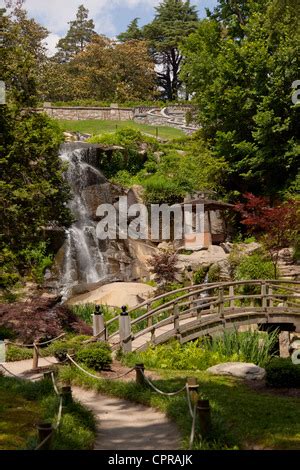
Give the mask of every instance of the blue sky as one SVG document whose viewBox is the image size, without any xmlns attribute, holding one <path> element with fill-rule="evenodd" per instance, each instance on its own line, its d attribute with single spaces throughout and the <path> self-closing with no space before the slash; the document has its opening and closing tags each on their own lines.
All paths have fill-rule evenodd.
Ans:
<svg viewBox="0 0 300 470">
<path fill-rule="evenodd" d="M 68 21 L 73 20 L 76 14 L 77 9 L 80 4 L 84 4 L 90 11 L 90 15 L 95 21 L 97 32 L 112 37 L 125 30 L 130 21 L 135 17 L 139 17 L 141 25 L 150 22 L 154 15 L 154 8 L 161 0 L 25 0 L 25 6 L 28 11 L 30 16 L 33 17 L 48 29 L 51 33 L 47 41 L 50 52 L 54 52 L 55 45 L 60 37 L 64 36 L 68 27 Z M 200 16 L 205 17 L 205 7 L 213 8 L 217 4 L 217 0 L 190 0 L 197 8 Z M 0 6 L 4 1 L 0 0 Z"/>
</svg>

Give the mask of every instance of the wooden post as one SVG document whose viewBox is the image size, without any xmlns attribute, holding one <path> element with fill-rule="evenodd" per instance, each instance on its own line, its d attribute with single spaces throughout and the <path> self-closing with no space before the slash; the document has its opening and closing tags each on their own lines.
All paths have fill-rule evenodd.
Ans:
<svg viewBox="0 0 300 470">
<path fill-rule="evenodd" d="M 47 437 L 53 433 L 53 428 L 51 423 L 39 423 L 38 425 L 37 423 L 38 437 L 38 444 L 41 444 Z M 49 438 L 43 445 L 39 450 L 49 450 L 51 446 L 52 437 L 49 437 Z"/>
<path fill-rule="evenodd" d="M 268 294 L 269 296 L 273 296 L 273 287 L 269 286 L 268 289 Z M 275 299 L 271 298 L 269 300 L 269 307 L 271 307 L 271 309 L 274 305 L 274 300 Z"/>
<path fill-rule="evenodd" d="M 203 439 L 205 439 L 210 432 L 211 430 L 211 416 L 209 400 L 205 400 L 201 399 L 202 400 L 198 400 L 197 407 L 197 411 L 199 422 L 200 432 L 202 440 Z"/>
<path fill-rule="evenodd" d="M 144 376 L 143 374 L 145 369 L 143 363 L 141 363 L 135 365 L 136 377 L 136 384 L 143 386 L 145 386 L 146 385 Z"/>
<path fill-rule="evenodd" d="M 105 323 L 103 315 L 103 313 L 100 306 L 96 305 L 94 314 L 92 315 L 93 323 L 93 336 L 97 336 L 101 333 L 99 337 L 100 340 L 105 341 L 106 339 L 106 332 Z"/>
<path fill-rule="evenodd" d="M 129 315 L 128 314 L 126 306 L 122 307 L 122 312 L 119 317 L 120 342 L 122 347 L 122 349 L 125 354 L 132 351 L 131 326 L 131 319 Z"/>
<path fill-rule="evenodd" d="M 179 331 L 179 308 L 177 304 L 174 304 L 173 310 L 174 322 L 174 328 L 176 331 L 177 334 Z"/>
<path fill-rule="evenodd" d="M 153 329 L 151 331 L 151 343 L 154 344 L 155 344 L 155 327 L 153 327 Z"/>
<path fill-rule="evenodd" d="M 219 288 L 219 292 L 218 307 L 218 315 L 221 317 L 219 318 L 224 318 L 224 290 L 223 288 Z"/>
<path fill-rule="evenodd" d="M 6 358 L 8 353 L 9 345 L 10 341 L 8 339 L 4 339 L 4 346 L 5 360 L 6 362 Z"/>
<path fill-rule="evenodd" d="M 261 287 L 262 306 L 262 308 L 266 309 L 267 307 L 267 287 L 265 282 L 262 282 Z"/>
<path fill-rule="evenodd" d="M 191 377 L 187 379 L 187 383 L 191 399 L 192 404 L 196 404 L 198 400 L 198 394 L 199 386 L 195 377 Z"/>
<path fill-rule="evenodd" d="M 61 388 L 61 392 L 62 402 L 63 406 L 66 406 L 72 403 L 73 402 L 72 391 L 71 386 L 64 386 Z"/>
<path fill-rule="evenodd" d="M 229 295 L 230 297 L 234 297 L 234 286 L 229 286 Z M 235 300 L 230 300 L 230 308 L 234 309 L 235 307 Z"/>
<path fill-rule="evenodd" d="M 38 362 L 39 356 L 38 343 L 39 345 L 38 341 L 36 341 L 32 344 L 34 344 L 33 351 L 33 359 L 32 370 L 34 370 L 38 369 Z"/>
</svg>

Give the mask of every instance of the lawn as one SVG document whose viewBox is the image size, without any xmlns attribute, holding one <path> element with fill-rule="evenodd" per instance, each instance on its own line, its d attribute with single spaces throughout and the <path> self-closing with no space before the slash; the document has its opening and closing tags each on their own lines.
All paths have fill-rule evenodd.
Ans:
<svg viewBox="0 0 300 470">
<path fill-rule="evenodd" d="M 38 403 L 27 399 L 16 391 L 12 390 L 9 391 L 1 388 L 0 389 L 0 450 L 11 450 L 24 449 L 28 440 L 36 435 L 36 430 L 35 425 L 41 418 L 41 410 Z M 0 378 L 0 381 L 5 380 Z"/>
<path fill-rule="evenodd" d="M 36 424 L 41 421 L 48 422 L 56 422 L 59 402 L 58 397 L 54 394 L 52 382 L 48 380 L 43 380 L 35 383 L 28 381 L 21 380 L 0 376 L 0 450 L 20 450 L 33 449 L 38 445 Z M 51 449 L 64 450 L 83 450 L 92 449 L 95 435 L 95 422 L 91 413 L 78 403 L 75 402 L 64 406 L 59 432 L 56 432 L 53 439 Z"/>
<path fill-rule="evenodd" d="M 126 121 L 90 120 L 75 121 L 59 120 L 59 123 L 63 131 L 67 131 L 84 133 L 96 135 L 115 132 L 116 130 L 128 127 L 141 131 L 141 132 L 155 136 L 158 129 L 158 137 L 168 140 L 179 138 L 185 136 L 184 132 L 179 129 L 163 126 L 156 127 L 144 124 L 140 124 L 130 120 Z"/>
<path fill-rule="evenodd" d="M 212 376 L 205 372 L 185 371 L 163 371 L 154 371 L 160 374 L 161 380 L 154 381 L 157 387 L 165 391 L 173 391 L 179 389 L 185 382 L 187 376 L 196 376 L 200 385 L 201 394 L 210 400 L 212 411 L 213 431 L 210 441 L 204 442 L 196 442 L 195 449 L 255 449 L 300 450 L 300 397 L 275 396 L 267 393 L 258 392 L 236 379 Z M 113 395 L 158 408 L 163 411 L 177 423 L 182 435 L 182 448 L 188 448 L 188 440 L 191 427 L 191 421 L 185 396 L 167 397 L 159 395 L 148 388 L 139 387 L 133 382 L 121 382 L 93 379 L 76 370 L 66 367 L 61 370 L 61 374 L 76 384 L 96 389 L 100 392 Z"/>
</svg>

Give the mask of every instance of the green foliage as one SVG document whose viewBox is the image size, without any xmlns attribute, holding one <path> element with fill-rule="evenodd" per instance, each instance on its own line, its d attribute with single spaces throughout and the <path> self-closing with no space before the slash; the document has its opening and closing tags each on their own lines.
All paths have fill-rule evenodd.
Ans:
<svg viewBox="0 0 300 470">
<path fill-rule="evenodd" d="M 221 268 L 219 265 L 215 264 L 213 265 L 211 265 L 208 271 L 208 282 L 211 283 L 220 282 Z"/>
<path fill-rule="evenodd" d="M 245 362 L 252 362 L 263 367 L 269 362 L 272 356 L 272 351 L 277 339 L 278 332 L 276 331 L 268 335 L 257 331 L 240 333 L 236 331 L 230 332 L 226 332 L 222 335 L 211 338 L 201 338 L 193 342 L 190 342 L 183 345 L 174 340 L 164 345 L 149 347 L 146 351 L 139 353 L 131 353 L 123 358 L 127 365 L 132 365 L 139 362 L 144 363 L 147 368 L 153 369 L 198 370 L 204 370 L 219 363 L 240 361 Z"/>
<path fill-rule="evenodd" d="M 82 343 L 90 337 L 82 335 L 72 336 L 70 335 L 62 340 L 58 340 L 52 343 L 45 349 L 41 350 L 41 354 L 44 356 L 54 356 L 60 361 L 65 361 L 67 352 L 71 349 L 75 351 L 75 353 L 83 347 Z"/>
<path fill-rule="evenodd" d="M 36 423 L 40 421 L 56 422 L 59 400 L 54 393 L 52 382 L 48 380 L 44 380 L 33 382 L 5 377 L 1 377 L 0 384 L 1 441 L 0 446 L 1 450 L 8 450 L 34 449 L 37 445 Z M 64 407 L 63 414 L 59 431 L 55 433 L 52 443 L 52 449 L 77 450 L 88 450 L 92 449 L 96 430 L 95 421 L 91 412 L 84 408 L 81 404 L 74 402 Z M 9 402 L 6 404 L 4 397 Z"/>
<path fill-rule="evenodd" d="M 144 180 L 145 194 L 145 200 L 150 204 L 173 204 L 183 199 L 186 193 L 186 191 L 177 184 L 177 182 L 167 178 L 162 175 L 156 174 L 151 176 Z"/>
<path fill-rule="evenodd" d="M 251 255 L 246 255 L 241 258 L 235 272 L 235 280 L 246 280 L 273 279 L 274 275 L 274 266 L 271 260 L 265 255 L 259 253 L 255 253 Z"/>
<path fill-rule="evenodd" d="M 163 0 L 156 8 L 156 12 L 154 20 L 143 28 L 144 37 L 149 41 L 152 52 L 157 64 L 164 64 L 163 71 L 158 72 L 158 78 L 159 84 L 163 89 L 163 97 L 169 100 L 177 99 L 181 84 L 179 74 L 181 63 L 183 59 L 180 47 L 183 38 L 189 36 L 190 33 L 196 29 L 198 20 L 198 16 L 195 6 L 191 5 L 190 1 L 180 0 Z"/>
<path fill-rule="evenodd" d="M 95 34 L 94 28 L 95 26 L 93 20 L 88 19 L 89 10 L 84 7 L 84 5 L 79 5 L 76 16 L 76 20 L 69 22 L 70 26 L 66 36 L 58 41 L 57 47 L 59 52 L 56 54 L 56 58 L 61 62 L 67 62 L 78 53 L 83 51 L 85 46 L 90 42 Z"/>
<path fill-rule="evenodd" d="M 24 263 L 29 269 L 34 281 L 40 284 L 43 282 L 46 269 L 51 267 L 53 260 L 52 255 L 47 254 L 46 249 L 47 251 L 47 246 L 46 242 L 39 242 L 36 246 L 27 248 L 20 252 L 20 258 L 24 259 Z"/>
<path fill-rule="evenodd" d="M 271 387 L 280 388 L 291 388 L 293 387 L 300 388 L 300 369 L 299 365 L 293 364 L 290 358 L 274 358 L 266 368 L 266 380 L 267 384 Z"/>
<path fill-rule="evenodd" d="M 258 365 L 264 367 L 268 364 L 272 356 L 274 347 L 278 339 L 278 330 L 268 334 L 257 331 L 250 331 L 239 333 L 236 329 L 232 332 L 225 332 L 221 337 L 215 336 L 211 339 L 205 339 L 205 347 L 213 353 L 217 353 L 225 357 L 227 356 L 236 355 L 238 361 L 250 362 Z"/>
<path fill-rule="evenodd" d="M 107 343 L 99 342 L 91 343 L 85 346 L 76 353 L 76 360 L 91 369 L 98 371 L 108 368 L 112 362 L 111 351 L 109 346 Z"/>
<path fill-rule="evenodd" d="M 222 0 L 218 14 L 200 22 L 198 30 L 189 36 L 183 48 L 185 59 L 182 79 L 186 81 L 190 92 L 195 94 L 199 112 L 198 120 L 202 126 L 202 134 L 215 155 L 224 157 L 231 169 L 225 182 L 227 189 L 268 194 L 272 196 L 290 186 L 298 170 L 299 146 L 299 137 L 297 132 L 298 118 L 298 108 L 291 103 L 291 85 L 298 75 L 300 42 L 299 28 L 296 21 L 297 13 L 296 2 L 283 2 L 278 11 L 279 0 L 227 2 Z"/>
<path fill-rule="evenodd" d="M 8 348 L 6 355 L 6 361 L 8 362 L 12 362 L 30 359 L 33 357 L 33 353 L 32 349 L 23 348 L 18 346 L 10 345 Z"/>
<path fill-rule="evenodd" d="M 194 284 L 201 284 L 203 283 L 208 272 L 208 267 L 201 267 L 195 272 L 194 272 L 193 276 Z"/>
<path fill-rule="evenodd" d="M 2 265 L 0 276 L 0 287 L 8 288 L 18 281 L 20 277 L 28 274 L 41 283 L 44 270 L 51 264 L 51 255 L 47 250 L 43 228 L 51 224 L 61 226 L 70 224 L 72 219 L 69 210 L 65 205 L 69 198 L 69 189 L 63 179 L 63 168 L 58 155 L 59 146 L 62 140 L 62 134 L 57 124 L 45 115 L 18 110 L 8 106 L 0 108 L 0 123 L 3 130 L 3 139 L 1 145 L 2 157 L 1 161 L 2 181 L 0 187 L 2 234 L 0 242 L 0 254 Z"/>
</svg>

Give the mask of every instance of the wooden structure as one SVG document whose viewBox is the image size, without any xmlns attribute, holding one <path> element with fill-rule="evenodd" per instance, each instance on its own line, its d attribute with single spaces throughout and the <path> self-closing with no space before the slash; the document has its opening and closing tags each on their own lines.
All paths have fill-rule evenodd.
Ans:
<svg viewBox="0 0 300 470">
<path fill-rule="evenodd" d="M 226 238 L 225 230 L 218 233 L 214 233 L 212 222 L 212 213 L 219 218 L 219 223 L 221 220 L 220 213 L 223 211 L 232 209 L 234 206 L 231 204 L 225 203 L 221 201 L 217 201 L 212 199 L 208 199 L 203 197 L 203 198 L 194 199 L 190 200 L 186 199 L 181 205 L 185 209 L 189 204 L 192 208 L 193 225 L 192 229 L 196 229 L 196 221 L 197 207 L 204 207 L 203 222 L 203 226 L 200 231 L 189 234 L 185 234 L 184 243 L 184 248 L 192 250 L 198 250 L 204 247 L 206 248 L 212 245 L 224 242 Z"/>
<path fill-rule="evenodd" d="M 173 338 L 177 338 L 182 344 L 202 336 L 215 334 L 242 326 L 247 327 L 254 324 L 264 326 L 265 331 L 270 326 L 279 325 L 281 331 L 295 331 L 300 332 L 300 281 L 271 281 L 255 280 L 191 286 L 167 293 L 144 302 L 135 308 L 128 311 L 126 331 L 127 331 L 127 338 L 122 331 L 120 335 L 119 322 L 122 328 L 123 317 L 117 316 L 105 324 L 105 335 L 114 350 L 121 347 L 128 352 L 128 343 L 131 350 L 143 350 L 150 344 L 162 344 Z M 130 315 L 138 310 L 143 312 L 132 321 Z M 158 300 L 162 303 L 157 308 L 153 306 Z M 179 296 L 175 299 L 169 300 L 175 293 Z"/>
</svg>

